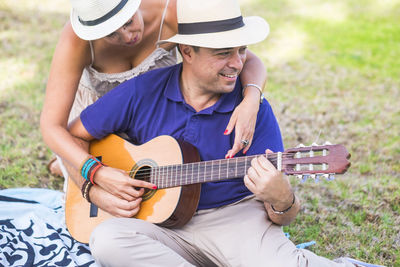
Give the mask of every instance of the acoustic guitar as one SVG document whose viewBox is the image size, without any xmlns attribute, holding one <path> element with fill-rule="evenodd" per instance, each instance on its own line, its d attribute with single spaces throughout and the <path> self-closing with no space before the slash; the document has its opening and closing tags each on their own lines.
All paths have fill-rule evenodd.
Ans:
<svg viewBox="0 0 400 267">
<path fill-rule="evenodd" d="M 90 142 L 90 153 L 107 165 L 124 170 L 134 179 L 144 180 L 155 184 L 158 188 L 154 190 L 146 190 L 142 200 L 141 207 L 135 218 L 145 220 L 166 227 L 181 227 L 191 219 L 197 208 L 200 195 L 201 183 L 210 182 L 243 177 L 251 165 L 251 161 L 255 156 L 248 156 L 207 161 L 200 161 L 196 148 L 185 142 L 178 141 L 169 136 L 159 136 L 142 145 L 136 146 L 121 138 L 112 134 L 103 139 Z M 281 153 L 271 153 L 266 156 L 276 167 L 287 175 L 298 175 L 303 178 L 310 176 L 317 179 L 323 176 L 345 173 L 350 165 L 349 161 L 350 155 L 343 145 L 324 145 L 320 146 L 299 147 L 288 149 Z M 87 202 L 82 196 L 80 190 L 70 178 L 66 194 L 66 225 L 72 237 L 81 243 L 88 243 L 91 232 L 98 224 L 113 216 Z"/>
</svg>

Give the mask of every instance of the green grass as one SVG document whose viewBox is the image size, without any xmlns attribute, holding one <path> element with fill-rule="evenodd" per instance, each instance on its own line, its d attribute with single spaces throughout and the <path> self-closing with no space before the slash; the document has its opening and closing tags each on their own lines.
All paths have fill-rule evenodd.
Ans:
<svg viewBox="0 0 400 267">
<path fill-rule="evenodd" d="M 318 139 L 318 144 L 327 141 L 344 144 L 352 155 L 351 160 L 352 166 L 346 174 L 336 176 L 335 181 L 328 181 L 300 183 L 296 178 L 291 178 L 292 184 L 302 202 L 302 209 L 295 222 L 285 229 L 295 243 L 317 241 L 310 249 L 320 255 L 332 258 L 347 256 L 374 263 L 390 266 L 400 266 L 400 91 L 400 1 L 346 0 L 331 1 L 313 0 L 297 1 L 241 0 L 244 15 L 259 15 L 267 19 L 271 27 L 271 33 L 265 42 L 249 47 L 264 61 L 269 73 L 268 85 L 265 89 L 265 94 L 273 107 L 280 124 L 286 148 L 295 146 L 299 143 L 310 144 Z M 61 189 L 63 180 L 50 175 L 45 169 L 51 154 L 42 140 L 38 124 L 51 57 L 61 29 L 68 16 L 69 2 L 65 0 L 45 1 L 40 10 L 27 0 L 0 1 L 0 81 L 0 182 L 0 188 L 23 187 L 41 187 Z"/>
</svg>

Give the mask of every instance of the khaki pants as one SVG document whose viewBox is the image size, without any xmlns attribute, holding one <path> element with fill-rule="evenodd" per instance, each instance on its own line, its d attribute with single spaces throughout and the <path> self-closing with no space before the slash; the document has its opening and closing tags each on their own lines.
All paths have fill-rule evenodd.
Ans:
<svg viewBox="0 0 400 267">
<path fill-rule="evenodd" d="M 219 208 L 199 211 L 186 226 L 179 229 L 167 229 L 138 219 L 116 218 L 108 220 L 99 225 L 91 235 L 90 246 L 93 255 L 99 265 L 104 266 L 174 266 L 248 266 L 252 267 L 263 266 L 282 267 L 297 266 L 354 266 L 353 264 L 343 261 L 339 263 L 318 256 L 308 250 L 298 249 L 284 234 L 281 227 L 273 224 L 268 220 L 262 203 L 254 199 L 250 198 Z"/>
</svg>

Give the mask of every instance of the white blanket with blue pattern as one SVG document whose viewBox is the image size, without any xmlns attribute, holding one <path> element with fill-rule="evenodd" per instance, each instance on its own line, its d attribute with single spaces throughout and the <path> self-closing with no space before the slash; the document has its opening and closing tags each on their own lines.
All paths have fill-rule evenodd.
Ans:
<svg viewBox="0 0 400 267">
<path fill-rule="evenodd" d="M 97 266 L 93 258 L 90 253 L 88 245 L 77 242 L 70 235 L 66 228 L 64 216 L 64 203 L 63 199 L 64 195 L 62 192 L 45 189 L 21 188 L 11 189 L 0 190 L 0 266 L 89 266 L 93 267 Z"/>
<path fill-rule="evenodd" d="M 0 267 L 5 266 L 65 266 L 69 267 L 82 266 L 98 267 L 90 253 L 88 245 L 77 242 L 70 235 L 66 228 L 64 214 L 64 203 L 63 199 L 64 195 L 62 192 L 47 189 L 22 188 L 10 189 L 0 190 Z M 313 241 L 297 245 L 298 248 L 304 248 L 316 243 Z"/>
</svg>

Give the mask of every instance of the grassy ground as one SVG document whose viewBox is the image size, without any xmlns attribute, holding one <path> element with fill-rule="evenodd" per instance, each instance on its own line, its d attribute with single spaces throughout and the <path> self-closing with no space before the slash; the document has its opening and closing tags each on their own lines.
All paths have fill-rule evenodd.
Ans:
<svg viewBox="0 0 400 267">
<path fill-rule="evenodd" d="M 334 181 L 309 182 L 301 183 L 292 177 L 292 183 L 303 203 L 302 210 L 295 223 L 285 229 L 296 243 L 314 240 L 318 243 L 309 249 L 319 254 L 332 258 L 348 256 L 389 266 L 400 266 L 400 145 L 400 86 L 400 1 L 345 0 L 331 1 L 313 0 L 297 1 L 241 0 L 244 15 L 256 14 L 268 19 L 272 32 L 264 43 L 249 47 L 263 59 L 269 71 L 269 82 L 265 92 L 275 111 L 280 123 L 286 147 L 327 141 L 344 144 L 351 153 L 352 166 L 345 175 L 337 176 Z M 10 1 L 0 0 L 0 145 L 0 188 L 23 187 L 41 187 L 61 189 L 62 179 L 47 174 L 46 165 L 51 154 L 41 139 L 38 124 L 51 57 L 60 31 L 68 16 L 68 0 L 44 1 L 39 8 L 29 1 L 23 0 Z"/>
</svg>

